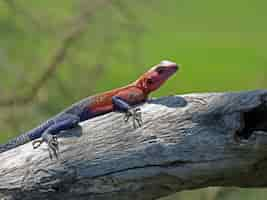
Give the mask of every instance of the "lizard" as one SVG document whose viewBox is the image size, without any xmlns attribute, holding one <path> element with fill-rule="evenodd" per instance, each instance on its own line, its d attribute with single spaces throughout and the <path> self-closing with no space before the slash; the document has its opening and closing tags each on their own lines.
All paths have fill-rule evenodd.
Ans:
<svg viewBox="0 0 267 200">
<path fill-rule="evenodd" d="M 142 75 L 135 81 L 126 86 L 115 89 L 87 97 L 65 109 L 61 112 L 53 117 L 52 117 L 35 128 L 17 137 L 10 140 L 6 143 L 0 145 L 0 153 L 4 152 L 31 141 L 34 149 L 39 147 L 42 143 L 46 143 L 48 145 L 49 155 L 52 160 L 53 155 L 58 159 L 59 145 L 57 136 L 60 132 L 80 126 L 79 123 L 98 116 L 111 112 L 119 112 L 124 113 L 124 121 L 127 122 L 131 117 L 134 128 L 138 128 L 142 126 L 142 122 L 141 109 L 135 105 L 137 105 L 146 102 L 150 93 L 161 87 L 165 81 L 169 79 L 179 68 L 179 65 L 173 62 L 164 60 L 154 66 Z"/>
</svg>

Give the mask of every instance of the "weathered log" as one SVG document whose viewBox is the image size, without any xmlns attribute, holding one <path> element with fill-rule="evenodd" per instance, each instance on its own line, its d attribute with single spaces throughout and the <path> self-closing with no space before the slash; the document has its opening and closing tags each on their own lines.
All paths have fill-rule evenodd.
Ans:
<svg viewBox="0 0 267 200">
<path fill-rule="evenodd" d="M 214 186 L 267 187 L 267 91 L 252 91 L 236 93 L 214 93 L 173 96 L 152 100 L 141 106 L 144 123 L 142 127 L 134 130 L 131 123 L 125 124 L 121 113 L 112 113 L 92 119 L 82 124 L 80 129 L 74 129 L 61 134 L 60 145 L 60 160 L 50 160 L 46 145 L 43 144 L 41 148 L 33 150 L 30 143 L 0 154 L 0 194 L 7 199 L 92 199 L 96 200 L 109 199 L 120 200 L 124 199 L 131 200 L 149 200 L 158 198 L 181 190 Z"/>
</svg>

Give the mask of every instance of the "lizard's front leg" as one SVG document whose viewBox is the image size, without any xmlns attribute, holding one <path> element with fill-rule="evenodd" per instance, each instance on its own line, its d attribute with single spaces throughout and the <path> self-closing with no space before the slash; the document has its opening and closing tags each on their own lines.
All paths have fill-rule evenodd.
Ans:
<svg viewBox="0 0 267 200">
<path fill-rule="evenodd" d="M 128 122 L 131 117 L 133 122 L 133 127 L 136 128 L 141 127 L 143 122 L 142 121 L 141 109 L 139 108 L 133 108 L 124 100 L 121 97 L 115 96 L 113 97 L 112 98 L 112 102 L 114 106 L 114 110 L 117 111 L 125 113 L 124 121 L 127 122 Z"/>
<path fill-rule="evenodd" d="M 54 120 L 54 124 L 53 124 L 45 130 L 40 139 L 36 140 L 32 143 L 34 149 L 39 147 L 43 142 L 47 143 L 48 146 L 50 159 L 52 159 L 53 156 L 57 158 L 58 160 L 59 146 L 56 134 L 57 134 L 61 131 L 66 130 L 73 128 L 79 124 L 80 119 L 78 116 L 70 114 L 65 114 Z"/>
<path fill-rule="evenodd" d="M 129 111 L 125 113 L 124 119 L 125 123 L 126 121 L 127 123 L 132 116 L 133 126 L 135 128 L 141 127 L 143 122 L 142 121 L 142 116 L 141 109 L 139 108 L 134 108 L 129 110 L 127 110 Z"/>
</svg>

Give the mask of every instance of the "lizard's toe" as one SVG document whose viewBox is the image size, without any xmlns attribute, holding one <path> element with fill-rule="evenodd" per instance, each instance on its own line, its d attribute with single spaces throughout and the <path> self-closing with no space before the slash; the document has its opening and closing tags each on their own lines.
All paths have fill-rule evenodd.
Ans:
<svg viewBox="0 0 267 200">
<path fill-rule="evenodd" d="M 52 159 L 54 156 L 57 160 L 58 159 L 59 149 L 59 144 L 56 136 L 52 135 L 51 136 L 53 137 L 49 137 L 48 141 L 46 142 L 48 146 L 50 159 Z"/>
<path fill-rule="evenodd" d="M 132 120 L 133 126 L 135 129 L 142 126 L 142 113 L 140 108 L 135 108 L 130 110 L 125 114 L 124 119 L 125 120 L 123 121 L 128 122 L 131 117 L 132 117 Z"/>
<path fill-rule="evenodd" d="M 42 139 L 38 139 L 32 142 L 33 149 L 35 149 L 41 146 L 41 144 L 45 141 Z"/>
<path fill-rule="evenodd" d="M 41 145 L 44 141 L 48 146 L 49 156 L 51 160 L 54 156 L 57 160 L 58 159 L 59 149 L 59 145 L 58 140 L 56 136 L 49 133 L 44 133 L 42 136 L 42 138 L 34 141 L 32 144 L 34 149 L 35 149 L 41 146 Z"/>
</svg>

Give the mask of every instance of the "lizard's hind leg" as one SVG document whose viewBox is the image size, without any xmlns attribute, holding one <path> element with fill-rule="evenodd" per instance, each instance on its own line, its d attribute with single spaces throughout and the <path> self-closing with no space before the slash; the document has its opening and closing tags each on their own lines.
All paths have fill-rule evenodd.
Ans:
<svg viewBox="0 0 267 200">
<path fill-rule="evenodd" d="M 61 131 L 66 130 L 73 128 L 79 124 L 80 119 L 78 116 L 70 114 L 66 114 L 64 115 L 63 115 L 57 119 L 54 120 L 54 125 L 53 123 L 50 127 L 45 130 L 40 139 L 33 141 L 32 146 L 33 144 L 33 148 L 38 148 L 43 142 L 47 143 L 49 151 L 49 155 L 52 160 L 53 156 L 57 158 L 58 160 L 59 149 L 59 145 L 56 134 L 57 134 Z"/>
</svg>

